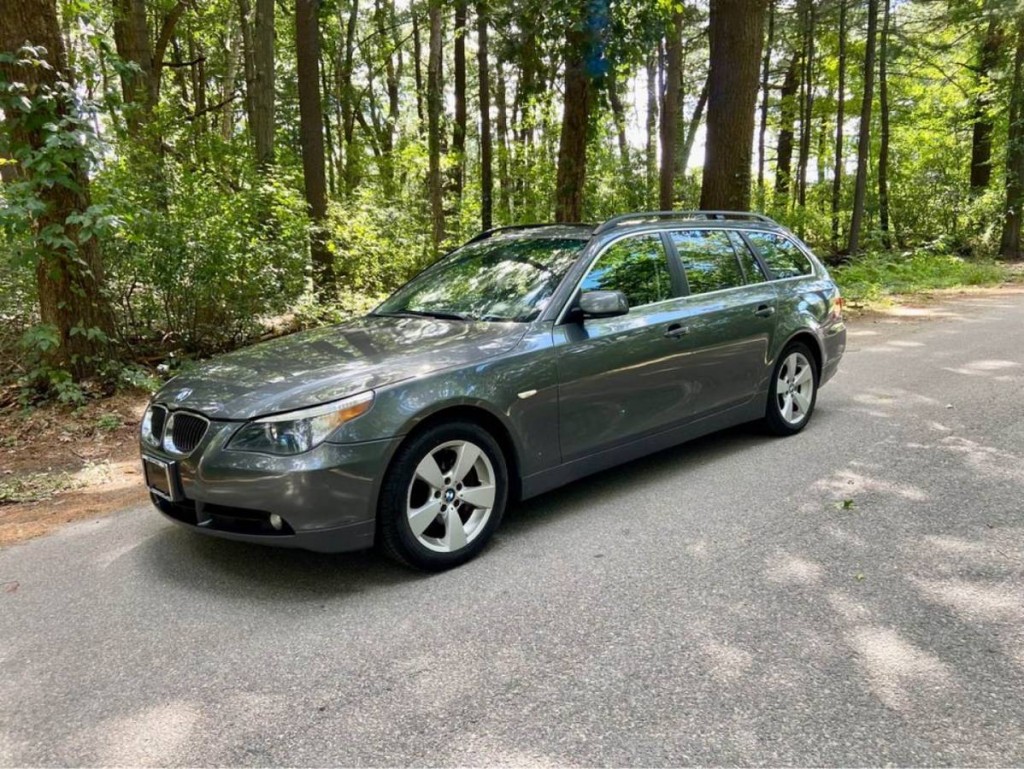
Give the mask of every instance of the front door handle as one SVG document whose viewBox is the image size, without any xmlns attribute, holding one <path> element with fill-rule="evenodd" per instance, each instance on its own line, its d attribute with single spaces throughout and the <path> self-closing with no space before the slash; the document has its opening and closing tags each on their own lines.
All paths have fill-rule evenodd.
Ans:
<svg viewBox="0 0 1024 769">
<path fill-rule="evenodd" d="M 665 338 L 679 338 L 689 333 L 689 329 L 681 324 L 671 324 L 664 333 Z"/>
<path fill-rule="evenodd" d="M 754 314 L 760 317 L 767 318 L 771 316 L 775 313 L 775 308 L 776 307 L 764 304 L 759 306 L 755 311 Z"/>
</svg>

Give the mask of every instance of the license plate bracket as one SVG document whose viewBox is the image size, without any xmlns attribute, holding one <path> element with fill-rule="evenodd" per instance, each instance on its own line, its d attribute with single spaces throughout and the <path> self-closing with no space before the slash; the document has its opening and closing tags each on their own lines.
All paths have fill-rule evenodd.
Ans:
<svg viewBox="0 0 1024 769">
<path fill-rule="evenodd" d="M 150 491 L 163 499 L 174 502 L 180 500 L 175 463 L 145 456 L 142 458 L 146 484 Z"/>
</svg>

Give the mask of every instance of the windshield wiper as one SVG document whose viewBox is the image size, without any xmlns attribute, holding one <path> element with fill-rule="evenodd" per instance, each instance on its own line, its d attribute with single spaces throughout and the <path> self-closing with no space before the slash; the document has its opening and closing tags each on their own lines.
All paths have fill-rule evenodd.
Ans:
<svg viewBox="0 0 1024 769">
<path fill-rule="evenodd" d="M 407 309 L 394 312 L 379 313 L 380 315 L 395 316 L 427 317 L 440 319 L 451 320 L 468 321 L 475 320 L 470 316 L 450 311 L 434 310 L 416 310 Z"/>
</svg>

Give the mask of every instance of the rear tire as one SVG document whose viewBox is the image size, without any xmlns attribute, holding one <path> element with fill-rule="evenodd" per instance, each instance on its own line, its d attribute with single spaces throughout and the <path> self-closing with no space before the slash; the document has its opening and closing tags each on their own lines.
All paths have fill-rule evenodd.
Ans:
<svg viewBox="0 0 1024 769">
<path fill-rule="evenodd" d="M 472 422 L 457 421 L 434 425 L 415 435 L 400 448 L 387 470 L 382 488 L 378 513 L 380 544 L 385 554 L 403 564 L 426 571 L 442 571 L 465 563 L 481 551 L 501 521 L 508 499 L 508 473 L 506 460 L 497 442 L 484 428 Z"/>
<path fill-rule="evenodd" d="M 772 434 L 780 436 L 792 435 L 801 431 L 809 421 L 815 407 L 819 378 L 815 357 L 805 344 L 797 342 L 787 346 L 779 357 L 771 378 L 766 414 L 762 424 Z"/>
</svg>

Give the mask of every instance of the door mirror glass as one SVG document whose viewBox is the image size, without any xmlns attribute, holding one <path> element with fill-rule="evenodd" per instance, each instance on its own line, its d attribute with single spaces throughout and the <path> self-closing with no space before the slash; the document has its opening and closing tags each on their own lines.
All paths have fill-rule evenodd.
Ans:
<svg viewBox="0 0 1024 769">
<path fill-rule="evenodd" d="M 629 303 L 625 294 L 619 291 L 611 291 L 599 290 L 597 291 L 588 291 L 581 294 L 578 305 L 584 316 L 590 318 L 612 317 L 624 315 L 629 312 Z"/>
</svg>

